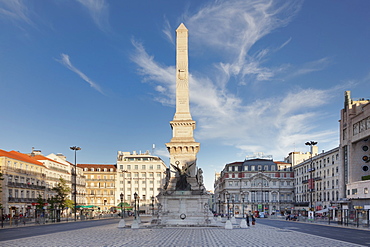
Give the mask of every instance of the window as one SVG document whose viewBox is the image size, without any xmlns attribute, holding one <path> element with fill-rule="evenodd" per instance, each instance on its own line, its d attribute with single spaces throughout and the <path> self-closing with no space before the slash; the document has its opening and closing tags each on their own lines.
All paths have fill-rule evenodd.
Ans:
<svg viewBox="0 0 370 247">
<path fill-rule="evenodd" d="M 149 169 L 152 170 L 153 170 L 153 165 L 149 165 Z"/>
<path fill-rule="evenodd" d="M 104 172 L 107 172 L 107 168 L 104 168 Z"/>
<path fill-rule="evenodd" d="M 142 165 L 142 170 L 145 170 L 146 169 L 146 165 Z"/>
<path fill-rule="evenodd" d="M 356 195 L 357 193 L 357 189 L 352 189 L 352 195 Z"/>
<path fill-rule="evenodd" d="M 137 170 L 138 170 L 138 165 L 134 165 L 134 169 Z"/>
<path fill-rule="evenodd" d="M 127 170 L 131 170 L 131 165 L 127 165 Z"/>
<path fill-rule="evenodd" d="M 161 169 L 161 165 L 157 165 L 157 169 L 160 170 Z"/>
<path fill-rule="evenodd" d="M 97 168 L 97 171 L 100 172 L 102 170 L 99 168 Z"/>
<path fill-rule="evenodd" d="M 251 171 L 255 171 L 255 166 L 251 166 Z"/>
<path fill-rule="evenodd" d="M 368 194 L 368 188 L 364 188 L 364 194 Z"/>
</svg>

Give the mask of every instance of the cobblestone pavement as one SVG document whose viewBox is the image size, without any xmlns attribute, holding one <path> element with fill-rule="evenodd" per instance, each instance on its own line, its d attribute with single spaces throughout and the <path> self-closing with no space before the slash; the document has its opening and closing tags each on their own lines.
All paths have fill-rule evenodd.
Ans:
<svg viewBox="0 0 370 247">
<path fill-rule="evenodd" d="M 12 240 L 0 242 L 0 246 L 38 246 L 107 246 L 206 246 L 326 246 L 350 247 L 359 245 L 297 232 L 287 229 L 281 229 L 260 224 L 253 226 L 248 229 L 235 228 L 231 230 L 227 230 L 222 227 L 205 228 L 197 227 L 187 228 L 183 227 L 175 228 L 148 228 L 132 229 L 128 227 L 124 228 L 118 228 L 116 223 L 102 226 L 85 228 L 72 231 L 67 231 L 50 234 Z"/>
</svg>

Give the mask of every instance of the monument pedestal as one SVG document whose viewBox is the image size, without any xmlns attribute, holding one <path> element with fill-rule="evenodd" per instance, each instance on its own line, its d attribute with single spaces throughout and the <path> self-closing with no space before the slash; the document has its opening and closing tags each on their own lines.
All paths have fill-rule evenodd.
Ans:
<svg viewBox="0 0 370 247">
<path fill-rule="evenodd" d="M 209 196 L 210 195 L 195 193 L 199 191 L 167 191 L 157 196 L 158 199 L 161 203 L 162 208 L 159 213 L 160 225 L 173 226 L 209 226 L 216 225 L 211 212 L 208 204 Z"/>
</svg>

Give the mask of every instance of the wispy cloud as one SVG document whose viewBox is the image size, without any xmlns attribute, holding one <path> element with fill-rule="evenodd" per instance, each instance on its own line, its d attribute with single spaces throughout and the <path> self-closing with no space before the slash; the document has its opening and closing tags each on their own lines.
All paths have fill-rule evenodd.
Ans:
<svg viewBox="0 0 370 247">
<path fill-rule="evenodd" d="M 288 77 L 289 79 L 295 77 L 318 71 L 324 70 L 326 68 L 330 65 L 331 61 L 329 57 L 325 57 L 314 61 L 308 62 L 300 66 L 295 66 L 298 68 L 295 68 L 295 72 L 292 73 L 288 75 Z"/>
<path fill-rule="evenodd" d="M 0 17 L 11 21 L 17 24 L 18 25 L 25 23 L 29 25 L 34 26 L 34 24 L 30 17 L 31 13 L 31 12 L 25 3 L 21 0 L 0 0 Z"/>
<path fill-rule="evenodd" d="M 300 8 L 302 2 L 296 1 L 217 1 L 205 6 L 193 15 L 184 16 L 185 24 L 190 30 L 194 46 L 204 47 L 214 55 L 220 56 L 219 63 L 214 65 L 212 72 L 201 72 L 193 71 L 189 78 L 192 116 L 198 121 L 196 134 L 200 141 L 213 140 L 236 147 L 246 153 L 265 151 L 280 157 L 293 148 L 295 143 L 302 143 L 307 140 L 315 137 L 332 142 L 337 133 L 333 129 L 317 131 L 318 121 L 325 119 L 325 113 L 321 111 L 321 107 L 332 97 L 334 89 L 293 88 L 280 95 L 270 96 L 246 103 L 244 99 L 247 95 L 240 96 L 230 84 L 236 80 L 241 85 L 248 85 L 243 81 L 255 81 L 270 80 L 286 69 L 286 65 L 272 67 L 262 66 L 268 58 L 270 52 L 275 52 L 290 44 L 290 38 L 274 50 L 266 48 L 251 52 L 253 45 L 263 37 L 271 32 L 288 24 Z M 175 68 L 171 66 L 165 66 L 158 62 L 146 52 L 142 44 L 133 41 L 135 52 L 131 59 L 137 64 L 139 72 L 147 82 L 153 83 L 158 93 L 155 99 L 164 104 L 174 105 L 175 89 Z M 298 73 L 303 74 L 318 70 L 329 63 L 329 59 L 325 58 L 305 64 Z M 165 33 L 169 35 L 168 29 Z"/>
<path fill-rule="evenodd" d="M 103 91 L 101 89 L 99 85 L 94 82 L 87 76 L 82 72 L 74 66 L 72 64 L 70 60 L 69 55 L 65 54 L 61 54 L 61 58 L 58 60 L 57 61 L 64 65 L 66 67 L 70 70 L 74 72 L 78 75 L 85 81 L 93 88 L 102 94 L 105 95 Z"/>
<path fill-rule="evenodd" d="M 171 42 L 174 46 L 175 44 L 173 33 L 173 30 L 167 18 L 165 18 L 163 33 L 164 33 L 166 37 L 169 40 L 170 44 Z"/>
<path fill-rule="evenodd" d="M 109 22 L 109 7 L 108 3 L 104 0 L 75 0 L 77 1 L 85 7 L 89 12 L 93 20 L 100 30 L 104 31 L 109 31 L 110 27 Z"/>
</svg>

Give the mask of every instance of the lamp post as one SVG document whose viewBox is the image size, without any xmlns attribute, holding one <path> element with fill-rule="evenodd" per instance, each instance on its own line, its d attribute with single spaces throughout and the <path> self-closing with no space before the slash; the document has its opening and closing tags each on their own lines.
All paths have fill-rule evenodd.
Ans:
<svg viewBox="0 0 370 247">
<path fill-rule="evenodd" d="M 225 193 L 227 201 L 227 211 L 228 221 L 230 218 L 230 214 L 229 205 L 230 195 L 227 190 Z"/>
<path fill-rule="evenodd" d="M 310 141 L 311 142 L 307 142 L 304 144 L 310 146 L 310 178 L 309 185 L 310 199 L 310 203 L 309 208 L 310 206 L 310 211 L 313 211 L 313 185 L 314 185 L 312 180 L 313 178 L 312 179 L 313 166 L 312 168 L 313 162 L 313 145 L 314 147 L 317 143 L 318 142 Z"/>
<path fill-rule="evenodd" d="M 242 217 L 244 220 L 244 206 L 245 194 L 242 190 L 241 194 L 242 204 L 242 211 L 243 217 Z"/>
<path fill-rule="evenodd" d="M 221 202 L 220 193 L 218 196 L 218 203 L 219 205 L 218 210 L 218 214 L 221 215 Z"/>
<path fill-rule="evenodd" d="M 138 195 L 135 191 L 134 196 L 134 218 L 136 221 L 137 217 L 136 203 L 138 196 Z"/>
<path fill-rule="evenodd" d="M 232 195 L 232 214 L 234 218 L 235 216 L 235 195 Z"/>
<path fill-rule="evenodd" d="M 124 215 L 123 210 L 123 202 L 124 194 L 122 193 L 120 194 L 121 206 L 121 217 L 123 220 L 123 213 Z"/>
<path fill-rule="evenodd" d="M 74 219 L 76 222 L 77 218 L 76 212 L 77 210 L 77 168 L 76 155 L 77 151 L 81 150 L 81 148 L 76 146 L 73 146 L 69 148 L 74 151 L 75 157 L 74 170 L 73 174 L 74 180 L 73 178 L 73 183 L 74 191 L 73 189 L 74 199 Z"/>
<path fill-rule="evenodd" d="M 152 206 L 152 216 L 154 216 L 154 196 L 151 196 Z"/>
</svg>

